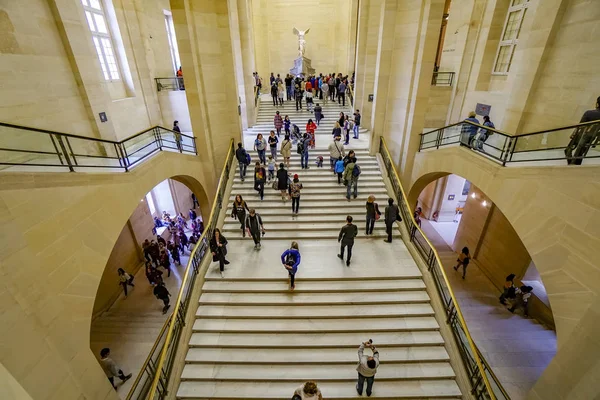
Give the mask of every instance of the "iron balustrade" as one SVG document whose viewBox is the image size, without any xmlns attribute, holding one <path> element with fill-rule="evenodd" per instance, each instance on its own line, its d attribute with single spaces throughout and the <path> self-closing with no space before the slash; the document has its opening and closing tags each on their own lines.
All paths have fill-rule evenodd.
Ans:
<svg viewBox="0 0 600 400">
<path fill-rule="evenodd" d="M 182 276 L 182 284 L 175 303 L 175 308 L 165 324 L 154 345 L 150 354 L 146 360 L 128 395 L 127 400 L 133 399 L 148 400 L 152 399 L 163 400 L 168 394 L 168 387 L 180 338 L 185 326 L 185 317 L 188 310 L 195 281 L 205 257 L 211 256 L 209 242 L 218 223 L 219 213 L 222 208 L 228 181 L 231 173 L 234 156 L 234 141 L 230 140 L 229 148 L 219 180 L 217 191 L 205 229 L 201 237 L 191 253 L 188 264 Z"/>
<path fill-rule="evenodd" d="M 432 80 L 431 85 L 434 86 L 452 86 L 453 82 L 454 82 L 455 72 L 439 72 L 434 71 L 432 76 Z"/>
<path fill-rule="evenodd" d="M 190 135 L 182 134 L 160 126 L 150 128 L 121 141 L 114 141 L 81 136 L 59 132 L 4 123 L 0 123 L 0 164 L 8 168 L 17 166 L 22 167 L 52 167 L 67 170 L 73 172 L 85 168 L 103 168 L 128 171 L 145 159 L 157 152 L 165 150 L 171 150 L 187 154 L 197 154 L 195 137 Z"/>
<path fill-rule="evenodd" d="M 409 233 L 409 241 L 414 244 L 415 248 L 431 274 L 445 309 L 447 323 L 450 327 L 454 337 L 471 384 L 471 391 L 476 399 L 484 400 L 509 399 L 508 395 L 497 378 L 493 373 L 472 339 L 462 313 L 444 270 L 439 255 L 415 221 L 405 193 L 386 144 L 385 140 L 382 136 L 380 140 L 379 151 L 393 189 L 396 196 L 404 225 Z"/>
<path fill-rule="evenodd" d="M 154 78 L 155 80 L 157 91 L 172 91 L 185 90 L 184 79 L 183 77 L 167 77 L 163 78 Z"/>
<path fill-rule="evenodd" d="M 562 160 L 567 164 L 581 165 L 584 159 L 600 158 L 600 149 L 596 149 L 600 144 L 600 120 L 598 120 L 549 130 L 513 135 L 468 121 L 464 121 L 421 134 L 419 151 L 431 149 L 439 149 L 440 147 L 457 144 L 472 149 L 505 166 L 509 163 L 514 163 L 540 161 L 558 161 Z"/>
</svg>

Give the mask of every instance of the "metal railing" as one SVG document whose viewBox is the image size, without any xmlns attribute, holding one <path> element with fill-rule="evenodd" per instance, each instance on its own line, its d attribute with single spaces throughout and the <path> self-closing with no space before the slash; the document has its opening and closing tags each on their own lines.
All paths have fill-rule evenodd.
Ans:
<svg viewBox="0 0 600 400">
<path fill-rule="evenodd" d="M 67 169 L 72 172 L 82 168 L 104 168 L 128 171 L 143 160 L 156 152 L 168 149 L 188 154 L 197 154 L 195 137 L 179 133 L 160 126 L 154 126 L 119 142 L 76 135 L 4 123 L 0 123 L 0 164 L 7 167 L 55 167 Z"/>
<path fill-rule="evenodd" d="M 222 207 L 227 184 L 232 168 L 232 163 L 234 152 L 234 142 L 232 138 L 218 183 L 217 192 L 211 210 L 205 230 L 190 255 L 188 264 L 182 276 L 182 281 L 173 312 L 165 324 L 154 345 L 152 350 L 128 394 L 127 400 L 134 399 L 147 400 L 154 399 L 163 400 L 167 395 L 167 390 L 180 337 L 185 326 L 185 316 L 188 310 L 195 280 L 200 270 L 204 257 L 210 255 L 209 242 L 217 225 L 220 211 Z"/>
<path fill-rule="evenodd" d="M 509 398 L 487 363 L 483 362 L 481 354 L 472 339 L 454 293 L 450 285 L 439 256 L 433 245 L 429 241 L 415 221 L 405 193 L 386 144 L 385 139 L 381 136 L 379 150 L 386 168 L 388 177 L 391 183 L 396 196 L 403 221 L 410 235 L 410 241 L 415 247 L 425 263 L 434 280 L 446 312 L 446 320 L 452 331 L 455 338 L 472 387 L 472 394 L 478 399 L 504 399 L 508 400 Z"/>
<path fill-rule="evenodd" d="M 508 163 L 563 160 L 568 164 L 580 165 L 584 159 L 600 158 L 600 148 L 596 148 L 600 143 L 600 120 L 548 130 L 514 135 L 468 121 L 464 121 L 421 134 L 419 151 L 430 149 L 438 149 L 444 146 L 458 144 L 477 151 L 496 161 L 504 166 Z"/>
<path fill-rule="evenodd" d="M 157 91 L 172 91 L 185 90 L 184 79 L 183 77 L 168 77 L 164 78 L 154 78 L 155 80 Z"/>
<path fill-rule="evenodd" d="M 455 72 L 438 72 L 434 71 L 432 76 L 432 80 L 431 85 L 436 86 L 452 86 L 453 82 L 454 82 Z"/>
</svg>

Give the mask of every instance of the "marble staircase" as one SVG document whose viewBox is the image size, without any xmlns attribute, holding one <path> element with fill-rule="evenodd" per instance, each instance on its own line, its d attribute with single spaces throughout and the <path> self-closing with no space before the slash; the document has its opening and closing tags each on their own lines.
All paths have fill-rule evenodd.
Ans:
<svg viewBox="0 0 600 400">
<path fill-rule="evenodd" d="M 380 353 L 381 363 L 376 378 L 372 398 L 387 399 L 457 399 L 462 398 L 420 270 L 397 232 L 392 244 L 384 243 L 385 231 L 382 221 L 377 221 L 373 236 L 365 236 L 365 204 L 368 194 L 375 194 L 382 210 L 388 195 L 377 159 L 368 155 L 365 144 L 354 143 L 362 173 L 360 178 L 358 199 L 347 202 L 344 189 L 329 170 L 328 163 L 322 169 L 314 166 L 314 155 L 320 154 L 318 137 L 316 150 L 311 153 L 309 170 L 300 169 L 299 156 L 293 152 L 290 173 L 298 173 L 303 184 L 299 216 L 291 215 L 291 202 L 282 202 L 279 192 L 266 185 L 264 201 L 254 191 L 251 167 L 243 184 L 236 167 L 228 205 L 222 209 L 227 213 L 222 231 L 229 241 L 227 259 L 232 263 L 226 266 L 224 278 L 220 277 L 217 264 L 213 263 L 208 269 L 196 313 L 177 396 L 181 400 L 245 400 L 290 399 L 298 386 L 308 380 L 316 381 L 325 399 L 360 399 L 355 387 L 358 345 L 372 338 Z M 239 193 L 262 217 L 267 231 L 260 250 L 255 250 L 252 238 L 242 238 L 238 222 L 230 217 L 232 200 Z M 337 257 L 339 250 L 337 236 L 348 214 L 353 215 L 359 230 L 350 267 Z M 292 240 L 298 240 L 302 259 L 296 278 L 296 290 L 290 291 L 286 272 L 281 264 L 280 256 Z M 272 108 L 272 104 L 263 104 L 260 108 Z M 368 135 L 363 133 L 363 140 L 368 143 Z"/>
</svg>

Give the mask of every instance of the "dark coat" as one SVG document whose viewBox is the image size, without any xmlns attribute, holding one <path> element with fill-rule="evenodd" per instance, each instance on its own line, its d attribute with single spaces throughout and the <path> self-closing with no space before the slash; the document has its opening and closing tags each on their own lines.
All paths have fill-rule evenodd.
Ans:
<svg viewBox="0 0 600 400">
<path fill-rule="evenodd" d="M 219 237 L 219 242 L 222 246 L 223 247 L 219 247 L 214 235 L 210 241 L 210 251 L 217 254 L 213 257 L 213 261 L 218 261 L 219 257 L 219 253 L 221 253 L 224 257 L 227 253 L 227 249 L 226 246 L 228 242 L 226 238 L 221 234 Z"/>
<path fill-rule="evenodd" d="M 288 188 L 288 179 L 289 181 L 288 173 L 286 169 L 279 169 L 277 172 L 278 185 L 277 186 L 278 190 L 287 190 Z"/>
</svg>

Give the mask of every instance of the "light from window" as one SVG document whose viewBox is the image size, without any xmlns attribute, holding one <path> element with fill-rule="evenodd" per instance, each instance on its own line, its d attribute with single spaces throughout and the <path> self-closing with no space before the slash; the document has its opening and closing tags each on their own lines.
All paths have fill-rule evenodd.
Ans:
<svg viewBox="0 0 600 400">
<path fill-rule="evenodd" d="M 150 210 L 151 215 L 154 216 L 156 212 L 156 209 L 153 198 L 152 197 L 152 193 L 148 193 L 146 196 L 146 200 Z"/>
<path fill-rule="evenodd" d="M 507 16 L 499 45 L 493 72 L 497 74 L 508 74 L 514 54 L 522 26 L 529 4 L 529 0 L 513 0 L 509 8 Z"/>
<path fill-rule="evenodd" d="M 83 5 L 87 21 L 89 28 L 92 33 L 92 38 L 105 80 L 118 80 L 120 77 L 116 57 L 114 53 L 112 42 L 104 13 L 99 0 L 81 0 Z"/>
<path fill-rule="evenodd" d="M 167 34 L 170 50 L 174 72 L 176 74 L 178 69 L 181 65 L 180 59 L 179 57 L 177 43 L 173 21 L 171 14 L 165 14 L 165 22 Z"/>
</svg>

